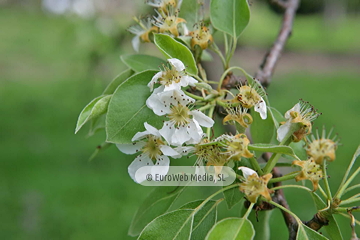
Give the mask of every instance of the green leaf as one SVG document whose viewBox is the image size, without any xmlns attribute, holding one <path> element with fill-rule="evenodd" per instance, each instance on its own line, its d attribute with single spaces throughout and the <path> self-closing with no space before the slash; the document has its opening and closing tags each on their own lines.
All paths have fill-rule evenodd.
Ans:
<svg viewBox="0 0 360 240">
<path fill-rule="evenodd" d="M 112 95 L 108 95 L 104 96 L 103 95 L 94 99 L 83 109 L 78 118 L 77 125 L 76 124 L 75 134 L 80 130 L 85 123 L 94 118 L 96 118 L 103 114 L 107 111 L 108 105 Z"/>
<path fill-rule="evenodd" d="M 296 238 L 298 240 L 324 240 L 328 239 L 326 237 L 322 235 L 310 228 L 303 224 L 299 224 L 298 230 Z"/>
<path fill-rule="evenodd" d="M 144 128 L 144 121 L 155 127 L 159 129 L 162 125 L 162 119 L 153 113 L 153 111 L 148 108 L 145 103 L 147 98 L 149 97 L 151 93 L 147 85 L 156 72 L 152 71 L 145 71 L 132 76 L 119 85 L 110 101 L 106 118 L 106 128 L 107 142 L 122 144 L 130 143 L 133 136 Z"/>
<path fill-rule="evenodd" d="M 130 69 L 128 69 L 124 71 L 117 76 L 110 82 L 106 88 L 103 93 L 104 95 L 109 94 L 113 94 L 117 87 L 124 81 L 132 75 L 134 74 L 134 71 Z"/>
<path fill-rule="evenodd" d="M 343 240 L 343 238 L 340 230 L 336 220 L 333 216 L 333 215 L 328 213 L 327 215 L 326 213 L 326 218 L 329 222 L 328 221 L 328 225 L 324 226 L 324 228 L 328 234 L 331 240 L 332 239 L 336 239 Z M 310 192 L 318 211 L 319 210 L 324 209 L 326 206 L 325 202 L 315 193 L 314 192 Z"/>
<path fill-rule="evenodd" d="M 145 228 L 141 233 L 138 239 L 141 240 L 160 240 L 158 239 L 167 240 L 178 240 L 189 239 L 192 229 L 192 224 L 194 219 L 193 210 L 187 209 L 182 210 L 176 210 L 172 212 L 167 213 L 158 217 L 148 224 Z"/>
<path fill-rule="evenodd" d="M 301 159 L 305 159 L 304 160 L 308 158 L 307 155 L 306 151 L 304 147 L 305 146 L 305 142 L 302 140 L 298 142 L 291 142 L 289 146 L 293 149 L 294 153 Z"/>
<path fill-rule="evenodd" d="M 206 237 L 206 240 L 250 240 L 254 238 L 255 232 L 252 224 L 249 220 L 242 218 L 227 218 L 220 221 L 211 229 Z"/>
<path fill-rule="evenodd" d="M 224 197 L 227 204 L 228 209 L 230 209 L 243 199 L 243 195 L 244 196 L 240 191 L 239 188 L 232 188 L 223 192 Z"/>
<path fill-rule="evenodd" d="M 163 187 L 158 187 L 153 190 L 138 209 L 133 219 L 128 232 L 129 236 L 137 236 L 143 229 L 148 223 L 158 216 L 166 212 L 177 198 L 181 194 L 185 187 L 177 187 L 165 186 Z"/>
<path fill-rule="evenodd" d="M 92 119 L 90 121 L 90 128 L 87 137 L 93 136 L 95 133 L 101 130 L 105 129 L 105 123 L 106 115 L 104 114 L 100 116 Z"/>
<path fill-rule="evenodd" d="M 258 144 L 249 144 L 248 147 L 249 150 L 253 150 L 257 151 L 266 152 L 279 153 L 291 156 L 294 156 L 295 154 L 292 148 L 288 146 L 282 145 L 265 144 L 261 143 L 256 143 Z"/>
<path fill-rule="evenodd" d="M 159 70 L 159 67 L 167 63 L 164 60 L 154 56 L 139 54 L 131 54 L 129 55 L 123 55 L 122 54 L 121 59 L 124 63 L 126 65 L 130 68 L 136 72 L 140 72 L 148 70 Z"/>
<path fill-rule="evenodd" d="M 253 119 L 253 123 L 250 126 L 251 135 L 252 137 L 254 142 L 259 143 L 270 143 L 275 133 L 275 128 L 274 123 L 270 114 L 267 115 L 269 116 L 265 119 L 261 119 L 259 112 L 251 111 L 251 115 Z"/>
<path fill-rule="evenodd" d="M 218 202 L 216 201 L 211 200 L 208 202 L 195 214 L 192 228 L 191 239 L 197 240 L 198 239 L 204 239 L 206 236 L 208 232 L 216 222 L 217 218 L 217 208 Z M 203 201 L 204 200 L 199 200 L 197 201 L 191 202 L 186 204 L 179 209 L 191 209 L 195 210 Z"/>
<path fill-rule="evenodd" d="M 211 0 L 210 7 L 210 16 L 212 24 L 215 28 L 232 36 L 238 38 L 248 24 L 250 19 L 250 12 L 247 0 Z"/>
<path fill-rule="evenodd" d="M 198 72 L 194 58 L 190 50 L 184 45 L 175 40 L 171 37 L 167 35 L 161 34 L 154 34 L 154 40 L 155 44 L 162 53 L 168 58 L 176 58 L 180 60 L 184 63 L 187 72 L 193 75 L 197 75 Z"/>
<path fill-rule="evenodd" d="M 189 29 L 192 29 L 194 24 L 200 21 L 199 10 L 200 6 L 199 1 L 195 0 L 183 0 L 181 6 L 179 17 L 184 19 L 186 20 L 186 24 Z"/>
<path fill-rule="evenodd" d="M 271 214 L 275 211 L 259 211 L 256 213 L 253 211 L 252 211 L 249 217 L 249 219 L 253 224 L 255 232 L 256 232 L 255 239 L 258 240 L 270 239 L 270 220 Z"/>
<path fill-rule="evenodd" d="M 210 200 L 203 206 L 199 209 L 199 205 L 203 203 L 203 200 L 200 200 L 192 202 L 186 204 L 179 209 L 162 215 L 156 218 L 147 225 L 141 233 L 138 239 L 166 239 L 180 239 L 178 240 L 187 239 L 204 239 L 207 233 L 216 222 L 216 206 L 221 201 L 214 201 Z"/>
<path fill-rule="evenodd" d="M 280 122 L 286 121 L 286 120 L 283 114 L 280 113 L 277 109 L 273 107 L 269 107 L 273 115 L 274 122 L 278 123 L 277 124 L 277 126 L 278 126 Z"/>
</svg>

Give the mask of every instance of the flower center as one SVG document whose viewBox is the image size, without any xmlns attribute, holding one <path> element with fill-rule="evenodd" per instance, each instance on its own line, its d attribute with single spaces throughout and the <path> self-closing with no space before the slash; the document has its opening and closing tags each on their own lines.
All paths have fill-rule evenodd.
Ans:
<svg viewBox="0 0 360 240">
<path fill-rule="evenodd" d="M 188 124 L 190 120 L 190 112 L 189 108 L 180 104 L 176 105 L 172 105 L 171 109 L 171 113 L 167 115 L 170 119 L 175 125 L 175 127 L 184 126 Z"/>
<path fill-rule="evenodd" d="M 157 156 L 162 155 L 162 153 L 159 147 L 160 145 L 164 145 L 164 142 L 161 140 L 162 139 L 152 135 L 148 135 L 148 140 L 146 144 L 142 149 L 142 152 L 149 155 L 149 157 L 153 160 L 155 160 Z"/>
<path fill-rule="evenodd" d="M 182 75 L 173 67 L 172 69 L 166 68 L 165 67 L 165 71 L 162 72 L 162 76 L 160 77 L 159 82 L 163 85 L 164 85 L 168 86 L 174 82 L 177 83 L 179 83 L 181 80 Z"/>
<path fill-rule="evenodd" d="M 304 175 L 305 175 L 307 179 L 312 180 L 320 180 L 323 176 L 322 169 L 321 171 L 321 166 L 317 164 L 312 160 L 308 160 L 310 161 L 306 161 L 303 168 Z"/>
<path fill-rule="evenodd" d="M 335 153 L 336 143 L 329 139 L 316 139 L 318 140 L 314 140 L 311 144 L 309 144 L 307 151 L 308 155 L 314 158 L 317 163 L 321 163 L 324 158 L 325 158 L 329 161 L 333 161 L 335 158 Z"/>
<path fill-rule="evenodd" d="M 239 93 L 237 96 L 238 100 L 241 102 L 242 106 L 246 108 L 250 108 L 257 104 L 261 99 L 261 97 L 254 88 L 246 85 L 241 87 L 240 86 Z"/>
</svg>

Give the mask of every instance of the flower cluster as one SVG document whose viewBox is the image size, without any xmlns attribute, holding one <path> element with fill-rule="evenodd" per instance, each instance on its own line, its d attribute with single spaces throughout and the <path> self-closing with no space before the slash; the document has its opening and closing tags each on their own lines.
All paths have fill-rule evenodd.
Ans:
<svg viewBox="0 0 360 240">
<path fill-rule="evenodd" d="M 134 144 L 117 144 L 119 150 L 125 153 L 130 154 L 141 152 L 135 159 L 128 169 L 130 175 L 135 181 L 135 173 L 141 166 L 154 166 L 152 165 L 164 166 L 164 168 L 154 168 L 154 172 L 160 169 L 158 173 L 162 174 L 167 173 L 170 161 L 168 157 L 178 158 L 190 148 L 183 144 L 197 144 L 203 139 L 204 133 L 201 127 L 212 127 L 214 123 L 212 119 L 197 109 L 193 109 L 194 99 L 188 96 L 182 91 L 182 87 L 193 86 L 198 81 L 186 74 L 184 65 L 179 59 L 168 59 L 169 66 L 164 66 L 164 70 L 157 73 L 149 82 L 148 86 L 152 92 L 150 96 L 145 103 L 157 116 L 165 116 L 168 120 L 164 122 L 163 127 L 159 130 L 146 123 L 145 124 L 146 131 L 136 133 L 132 140 Z M 154 85 L 160 85 L 156 89 Z"/>
<path fill-rule="evenodd" d="M 140 42 L 151 42 L 153 41 L 151 33 L 158 33 L 167 34 L 173 37 L 184 37 L 189 39 L 189 47 L 194 50 L 196 45 L 203 49 L 209 48 L 213 41 L 213 37 L 208 27 L 204 25 L 204 21 L 200 21 L 192 26 L 187 26 L 185 19 L 178 17 L 182 0 L 149 0 L 145 3 L 154 8 L 156 15 L 137 18 L 134 18 L 137 24 L 129 28 L 128 31 L 136 35 L 132 40 L 132 44 L 135 51 L 139 51 Z M 188 27 L 193 28 L 193 31 L 189 31 Z"/>
</svg>

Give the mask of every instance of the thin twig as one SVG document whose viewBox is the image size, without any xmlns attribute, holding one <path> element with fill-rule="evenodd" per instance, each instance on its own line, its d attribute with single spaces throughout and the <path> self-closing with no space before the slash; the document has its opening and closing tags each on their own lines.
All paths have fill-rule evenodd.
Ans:
<svg viewBox="0 0 360 240">
<path fill-rule="evenodd" d="M 259 69 L 256 73 L 255 76 L 265 87 L 269 85 L 271 81 L 271 77 L 274 71 L 277 62 L 280 57 L 288 38 L 291 35 L 293 22 L 300 0 L 290 0 L 286 1 L 281 1 L 281 4 L 285 9 L 281 28 L 276 40 L 265 56 L 261 65 Z"/>
</svg>

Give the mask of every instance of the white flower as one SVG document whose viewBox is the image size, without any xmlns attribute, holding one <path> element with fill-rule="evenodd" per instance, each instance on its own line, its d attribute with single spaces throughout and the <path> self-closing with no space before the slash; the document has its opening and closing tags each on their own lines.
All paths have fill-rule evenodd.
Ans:
<svg viewBox="0 0 360 240">
<path fill-rule="evenodd" d="M 153 91 L 154 85 L 155 83 L 159 83 L 163 85 L 159 87 L 164 91 L 179 90 L 182 88 L 180 87 L 185 87 L 189 85 L 191 86 L 195 86 L 195 85 L 198 81 L 195 79 L 189 76 L 185 73 L 185 65 L 179 60 L 175 58 L 172 58 L 167 60 L 171 66 L 171 68 L 164 66 L 164 71 L 159 72 L 156 74 L 154 76 L 148 85 L 148 86 L 152 92 Z"/>
<path fill-rule="evenodd" d="M 239 88 L 239 92 L 236 97 L 235 102 L 240 102 L 242 106 L 242 107 L 246 108 L 250 109 L 248 108 L 254 107 L 255 111 L 259 113 L 262 119 L 266 119 L 267 117 L 267 108 L 265 100 L 263 99 L 264 93 L 262 90 L 261 85 L 256 79 L 253 84 L 251 86 L 245 85 L 244 85 Z"/>
<path fill-rule="evenodd" d="M 282 142 L 287 135 L 290 134 L 290 131 L 293 131 L 292 136 L 293 134 L 293 141 L 297 142 L 304 138 L 307 135 L 311 133 L 312 127 L 312 122 L 321 114 L 316 111 L 313 106 L 308 103 L 310 102 L 305 102 L 301 100 L 299 103 L 295 104 L 296 105 L 285 113 L 286 122 L 277 129 L 277 141 Z"/>
<path fill-rule="evenodd" d="M 134 20 L 139 24 L 130 27 L 129 26 L 128 31 L 134 34 L 135 34 L 135 36 L 132 40 L 132 45 L 135 51 L 139 52 L 140 41 L 141 42 L 151 42 L 149 36 L 150 32 L 156 32 L 158 31 L 157 27 L 153 26 L 152 23 L 151 18 L 147 17 L 148 18 L 137 19 L 139 18 L 134 18 Z"/>
<path fill-rule="evenodd" d="M 140 180 L 139 178 L 135 179 L 135 174 L 138 169 L 145 166 L 163 166 L 161 167 L 155 167 L 151 169 L 151 174 L 159 174 L 163 175 L 167 173 L 169 168 L 170 161 L 168 157 L 169 156 L 176 158 L 182 157 L 180 153 L 164 143 L 158 130 L 152 126 L 145 122 L 144 125 L 147 131 L 136 133 L 132 139 L 135 142 L 131 144 L 117 144 L 118 149 L 124 153 L 129 154 L 133 154 L 139 152 L 143 152 L 137 156 L 133 162 L 129 165 L 128 170 L 129 174 L 134 181 L 139 183 L 146 179 L 144 175 Z"/>
<path fill-rule="evenodd" d="M 170 145 L 180 146 L 184 143 L 198 143 L 203 136 L 203 131 L 200 126 L 211 127 L 214 123 L 214 121 L 203 113 L 198 110 L 191 110 L 186 106 L 195 100 L 187 96 L 180 90 L 173 90 L 164 92 L 156 93 L 156 91 L 147 99 L 146 103 L 148 107 L 154 111 L 154 113 L 160 116 L 165 115 L 171 120 L 164 122 L 163 128 L 158 131 Z"/>
</svg>

